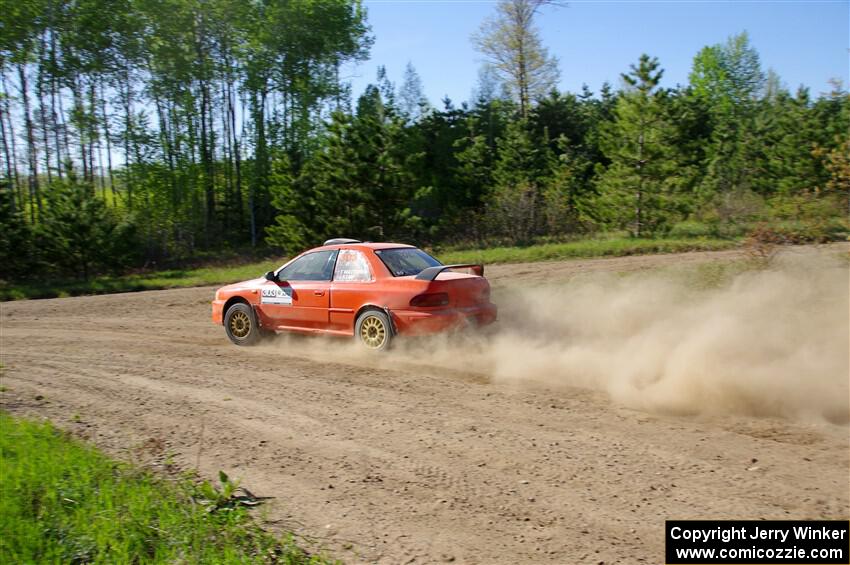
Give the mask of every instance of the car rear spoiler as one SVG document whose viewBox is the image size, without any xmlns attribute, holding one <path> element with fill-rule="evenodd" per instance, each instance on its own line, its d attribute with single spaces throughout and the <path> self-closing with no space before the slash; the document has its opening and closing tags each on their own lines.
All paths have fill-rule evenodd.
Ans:
<svg viewBox="0 0 850 565">
<path fill-rule="evenodd" d="M 414 279 L 420 280 L 433 281 L 441 273 L 446 270 L 462 268 L 470 268 L 476 276 L 483 276 L 484 272 L 484 266 L 481 264 L 455 264 L 453 265 L 443 265 L 427 268 L 421 271 Z"/>
</svg>

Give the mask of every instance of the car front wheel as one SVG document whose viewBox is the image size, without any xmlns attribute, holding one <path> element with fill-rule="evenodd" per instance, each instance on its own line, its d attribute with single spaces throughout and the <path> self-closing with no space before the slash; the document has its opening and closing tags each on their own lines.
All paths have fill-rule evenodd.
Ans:
<svg viewBox="0 0 850 565">
<path fill-rule="evenodd" d="M 227 336 L 234 344 L 242 346 L 255 344 L 260 340 L 262 333 L 253 310 L 248 304 L 238 303 L 230 307 L 225 314 L 224 325 Z"/>
</svg>

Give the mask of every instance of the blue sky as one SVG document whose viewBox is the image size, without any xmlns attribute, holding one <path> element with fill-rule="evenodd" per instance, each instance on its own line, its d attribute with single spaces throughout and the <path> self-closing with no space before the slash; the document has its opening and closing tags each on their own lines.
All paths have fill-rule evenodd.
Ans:
<svg viewBox="0 0 850 565">
<path fill-rule="evenodd" d="M 559 89 L 576 92 L 586 82 L 595 93 L 606 79 L 618 87 L 620 74 L 644 52 L 658 57 L 665 72 L 663 86 L 686 83 L 694 54 L 703 46 L 724 41 L 728 36 L 746 30 L 760 55 L 764 69 L 773 68 L 791 90 L 804 83 L 815 95 L 829 90 L 828 79 L 838 76 L 847 86 L 850 60 L 850 0 L 754 1 L 667 1 L 587 0 L 569 2 L 566 8 L 545 7 L 537 21 L 546 47 L 559 58 L 561 74 Z M 364 0 L 375 41 L 369 61 L 347 69 L 356 96 L 370 83 L 375 80 L 377 65 L 385 64 L 390 79 L 400 85 L 406 64 L 410 60 L 422 78 L 428 99 L 436 106 L 446 94 L 457 104 L 470 98 L 482 60 L 469 39 L 482 20 L 494 12 L 495 0 Z"/>
</svg>

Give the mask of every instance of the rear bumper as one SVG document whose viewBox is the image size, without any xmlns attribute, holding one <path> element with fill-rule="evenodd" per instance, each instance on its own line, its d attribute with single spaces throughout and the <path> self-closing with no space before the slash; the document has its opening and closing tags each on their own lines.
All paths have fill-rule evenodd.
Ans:
<svg viewBox="0 0 850 565">
<path fill-rule="evenodd" d="M 497 307 L 490 303 L 470 307 L 439 309 L 431 311 L 413 310 L 392 310 L 393 321 L 399 334 L 404 335 L 425 335 L 472 326 L 484 326 L 495 322 L 497 318 Z"/>
<path fill-rule="evenodd" d="M 220 325 L 223 324 L 223 308 L 226 301 L 220 300 L 213 300 L 212 303 L 212 322 Z"/>
</svg>

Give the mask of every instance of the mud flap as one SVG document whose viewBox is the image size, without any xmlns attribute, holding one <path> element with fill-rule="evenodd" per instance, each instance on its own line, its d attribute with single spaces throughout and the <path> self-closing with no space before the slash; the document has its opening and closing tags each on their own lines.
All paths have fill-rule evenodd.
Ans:
<svg viewBox="0 0 850 565">
<path fill-rule="evenodd" d="M 382 308 L 386 315 L 389 321 L 390 325 L 390 331 L 391 337 L 395 337 L 398 333 L 394 320 L 393 316 L 389 308 L 385 306 Z"/>
<path fill-rule="evenodd" d="M 264 329 L 262 321 L 262 319 L 258 310 L 258 304 L 251 304 L 251 307 L 254 313 L 254 315 L 257 325 L 258 328 L 262 330 Z"/>
</svg>

